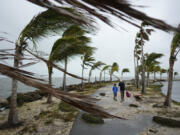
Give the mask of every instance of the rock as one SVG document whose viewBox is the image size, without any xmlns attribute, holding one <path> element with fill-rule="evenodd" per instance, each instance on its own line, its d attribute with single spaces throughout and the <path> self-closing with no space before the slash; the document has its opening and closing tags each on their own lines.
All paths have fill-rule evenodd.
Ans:
<svg viewBox="0 0 180 135">
<path fill-rule="evenodd" d="M 8 100 L 4 99 L 0 99 L 0 108 L 1 110 L 4 110 L 2 109 L 1 108 L 7 109 L 5 108 L 9 108 L 9 104 Z"/>
<path fill-rule="evenodd" d="M 107 94 L 105 93 L 99 93 L 99 95 L 104 96 Z"/>
<path fill-rule="evenodd" d="M 153 119 L 153 121 L 159 124 L 170 127 L 175 127 L 173 128 L 177 127 L 180 127 L 180 120 L 177 120 L 170 118 L 158 116 L 154 116 Z"/>
<path fill-rule="evenodd" d="M 130 107 L 136 107 L 134 108 L 140 107 L 138 105 L 134 104 L 129 104 Z"/>
<path fill-rule="evenodd" d="M 157 131 L 159 130 L 150 128 L 149 131 L 150 132 L 155 133 L 159 132 Z"/>
</svg>

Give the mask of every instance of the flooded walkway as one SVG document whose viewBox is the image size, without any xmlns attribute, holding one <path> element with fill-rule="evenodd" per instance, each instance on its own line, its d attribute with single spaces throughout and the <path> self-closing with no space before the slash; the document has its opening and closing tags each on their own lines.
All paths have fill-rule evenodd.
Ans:
<svg viewBox="0 0 180 135">
<path fill-rule="evenodd" d="M 138 115 L 134 116 L 127 120 L 115 119 L 105 119 L 105 123 L 100 125 L 96 124 L 88 124 L 84 122 L 81 118 L 81 114 L 84 112 L 80 112 L 73 125 L 70 135 L 139 135 L 140 132 L 145 131 L 143 130 L 152 125 L 152 116 L 148 115 Z M 130 103 L 134 103 L 136 101 L 132 98 L 134 97 L 126 99 L 124 103 L 120 103 L 120 99 L 119 98 L 117 102 L 113 100 L 112 96 L 112 85 L 105 87 L 100 89 L 92 95 L 92 96 L 97 98 L 101 100 L 97 102 L 98 105 L 103 107 L 107 111 L 112 114 L 117 115 L 122 112 L 131 111 L 131 109 L 129 106 Z M 103 93 L 107 94 L 105 96 L 101 96 L 98 94 Z M 120 97 L 118 94 L 118 98 Z"/>
</svg>

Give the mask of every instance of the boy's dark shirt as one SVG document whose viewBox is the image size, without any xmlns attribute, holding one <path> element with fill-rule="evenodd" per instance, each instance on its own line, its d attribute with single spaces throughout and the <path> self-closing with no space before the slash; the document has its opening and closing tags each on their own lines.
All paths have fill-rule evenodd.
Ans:
<svg viewBox="0 0 180 135">
<path fill-rule="evenodd" d="M 124 91 L 125 89 L 125 83 L 124 82 L 120 82 L 119 84 L 120 88 L 120 90 Z"/>
</svg>

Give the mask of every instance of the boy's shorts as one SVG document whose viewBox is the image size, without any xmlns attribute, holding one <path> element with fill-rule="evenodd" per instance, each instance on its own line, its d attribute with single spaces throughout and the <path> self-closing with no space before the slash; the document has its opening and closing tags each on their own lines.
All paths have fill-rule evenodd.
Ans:
<svg viewBox="0 0 180 135">
<path fill-rule="evenodd" d="M 117 95 L 117 93 L 114 93 L 115 98 Z"/>
</svg>

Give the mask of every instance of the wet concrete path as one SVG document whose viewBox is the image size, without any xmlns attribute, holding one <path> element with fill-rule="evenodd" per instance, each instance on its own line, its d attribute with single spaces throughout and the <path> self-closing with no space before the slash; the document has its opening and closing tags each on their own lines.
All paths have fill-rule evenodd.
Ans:
<svg viewBox="0 0 180 135">
<path fill-rule="evenodd" d="M 151 126 L 152 122 L 152 116 L 148 115 L 139 115 L 132 118 L 128 120 L 114 119 L 105 119 L 105 123 L 103 124 L 88 124 L 84 122 L 81 118 L 81 114 L 84 112 L 80 112 L 74 123 L 70 133 L 70 135 L 138 135 L 148 127 Z M 100 89 L 91 96 L 102 99 L 96 103 L 100 106 L 106 107 L 105 108 L 105 110 L 112 114 L 115 114 L 121 111 L 121 107 L 120 110 L 118 107 L 117 109 L 113 106 L 117 106 L 119 103 L 120 105 L 119 100 L 116 102 L 112 99 L 112 85 L 105 87 Z M 125 99 L 128 101 L 126 101 L 121 105 L 124 106 L 122 109 L 127 109 L 129 108 L 128 104 L 133 102 L 133 99 Z M 103 93 L 101 92 L 106 93 L 106 96 L 105 97 L 99 96 L 99 93 Z"/>
</svg>

